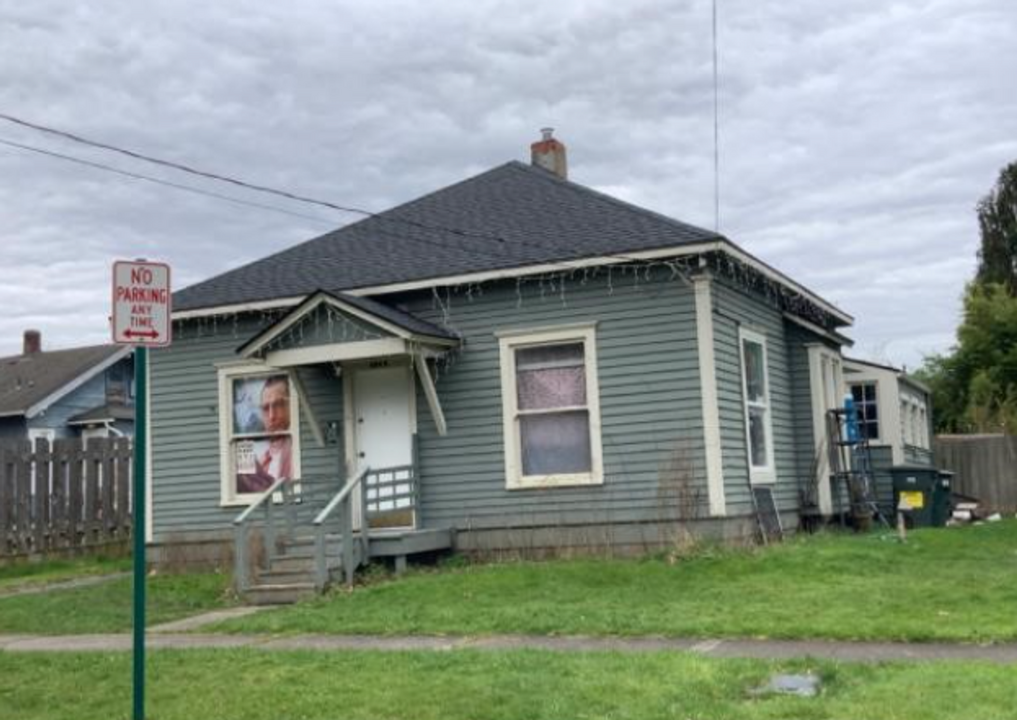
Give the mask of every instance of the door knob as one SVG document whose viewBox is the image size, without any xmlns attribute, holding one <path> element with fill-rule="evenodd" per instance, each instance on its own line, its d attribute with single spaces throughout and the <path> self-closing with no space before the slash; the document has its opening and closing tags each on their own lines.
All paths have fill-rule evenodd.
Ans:
<svg viewBox="0 0 1017 720">
<path fill-rule="evenodd" d="M 358 455 L 361 458 L 365 458 L 365 453 L 363 452 L 359 452 Z"/>
</svg>

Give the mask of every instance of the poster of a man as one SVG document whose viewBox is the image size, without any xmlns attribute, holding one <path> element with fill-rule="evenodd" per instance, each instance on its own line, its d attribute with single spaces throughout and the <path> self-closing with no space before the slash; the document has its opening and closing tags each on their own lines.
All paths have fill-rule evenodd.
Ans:
<svg viewBox="0 0 1017 720">
<path fill-rule="evenodd" d="M 290 381 L 286 375 L 274 375 L 265 377 L 236 379 L 233 386 L 234 436 L 234 455 L 236 478 L 236 494 L 246 494 L 266 491 L 276 480 L 293 478 L 291 419 Z"/>
</svg>

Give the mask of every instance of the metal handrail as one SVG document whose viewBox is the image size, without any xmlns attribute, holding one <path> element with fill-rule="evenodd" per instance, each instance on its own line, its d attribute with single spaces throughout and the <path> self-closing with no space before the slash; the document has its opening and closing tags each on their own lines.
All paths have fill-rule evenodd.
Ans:
<svg viewBox="0 0 1017 720">
<path fill-rule="evenodd" d="M 370 467 L 365 467 L 334 496 L 325 507 L 313 520 L 313 524 L 317 526 L 325 522 L 339 504 L 345 500 L 359 483 L 361 483 L 366 476 L 370 471 Z"/>
</svg>

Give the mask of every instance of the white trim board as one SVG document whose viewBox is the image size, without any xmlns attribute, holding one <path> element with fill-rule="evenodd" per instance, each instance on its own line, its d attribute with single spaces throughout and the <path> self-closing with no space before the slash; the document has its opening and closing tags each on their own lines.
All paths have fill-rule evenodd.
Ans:
<svg viewBox="0 0 1017 720">
<path fill-rule="evenodd" d="M 600 256 L 502 269 L 357 288 L 343 289 L 342 292 L 355 296 L 371 296 L 458 284 L 477 283 L 492 280 L 513 278 L 616 264 L 625 259 L 642 260 L 666 259 L 719 251 L 724 252 L 758 271 L 770 279 L 790 287 L 847 325 L 853 324 L 853 317 L 777 270 L 746 252 L 725 238 L 720 240 L 641 251 L 624 252 L 624 259 L 617 255 Z M 279 309 L 293 307 L 306 300 L 306 294 L 270 300 L 228 304 L 173 312 L 172 320 L 184 320 L 233 313 Z"/>
<path fill-rule="evenodd" d="M 573 325 L 534 329 L 528 334 L 515 330 L 499 334 L 499 359 L 501 382 L 506 489 L 511 490 L 592 485 L 600 485 L 604 483 L 602 440 L 597 365 L 597 347 L 595 325 L 587 322 L 586 326 Z M 515 351 L 521 347 L 582 343 L 584 352 L 584 375 L 586 386 L 586 406 L 590 437 L 590 468 L 589 472 L 525 476 L 522 469 L 521 436 L 518 419 Z"/>
<path fill-rule="evenodd" d="M 745 440 L 746 462 L 749 472 L 750 484 L 775 484 L 777 476 L 775 462 L 774 434 L 772 427 L 773 408 L 770 383 L 768 341 L 766 334 L 741 326 L 738 332 L 738 347 L 742 394 L 743 418 L 745 429 Z M 746 342 L 757 344 L 761 347 L 763 379 L 764 432 L 766 457 L 766 464 L 762 466 L 753 465 L 752 458 L 750 411 L 750 402 L 748 397 L 747 370 L 745 347 Z"/>
<path fill-rule="evenodd" d="M 410 352 L 408 342 L 401 338 L 390 338 L 381 340 L 372 340 L 311 346 L 309 347 L 266 352 L 265 363 L 269 366 L 281 368 L 331 362 L 337 362 L 405 355 Z"/>
<path fill-rule="evenodd" d="M 814 451 L 818 456 L 815 471 L 817 475 L 817 500 L 820 512 L 824 516 L 830 516 L 833 511 L 833 491 L 830 481 L 830 450 L 827 437 L 826 412 L 831 408 L 827 398 L 826 378 L 823 373 L 824 359 L 829 367 L 834 388 L 833 407 L 838 405 L 838 397 L 844 388 L 843 373 L 843 359 L 840 353 L 822 344 L 812 343 L 807 345 L 812 416 Z"/>
<path fill-rule="evenodd" d="M 699 365 L 704 439 L 709 506 L 711 516 L 726 516 L 726 499 L 724 482 L 722 450 L 716 370 L 712 291 L 711 279 L 707 274 L 693 277 L 695 299 L 697 343 Z"/>
</svg>

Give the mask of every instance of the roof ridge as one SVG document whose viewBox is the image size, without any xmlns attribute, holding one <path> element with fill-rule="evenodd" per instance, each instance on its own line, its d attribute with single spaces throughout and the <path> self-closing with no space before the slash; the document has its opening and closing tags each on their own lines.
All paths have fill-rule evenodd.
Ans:
<svg viewBox="0 0 1017 720">
<path fill-rule="evenodd" d="M 41 357 L 52 357 L 53 355 L 91 351 L 102 349 L 108 349 L 112 352 L 121 346 L 114 343 L 101 343 L 99 344 L 49 350 L 42 350 L 37 353 L 22 353 L 15 355 L 0 357 L 0 363 L 5 363 L 16 360 L 23 359 L 31 359 Z"/>
<path fill-rule="evenodd" d="M 664 222 L 679 229 L 711 235 L 718 239 L 730 240 L 718 232 L 687 223 L 661 213 L 618 198 L 567 178 L 562 178 L 551 171 L 518 161 L 510 161 L 508 165 L 546 181 L 566 187 L 581 194 L 589 195 L 637 215 L 650 217 Z"/>
</svg>

